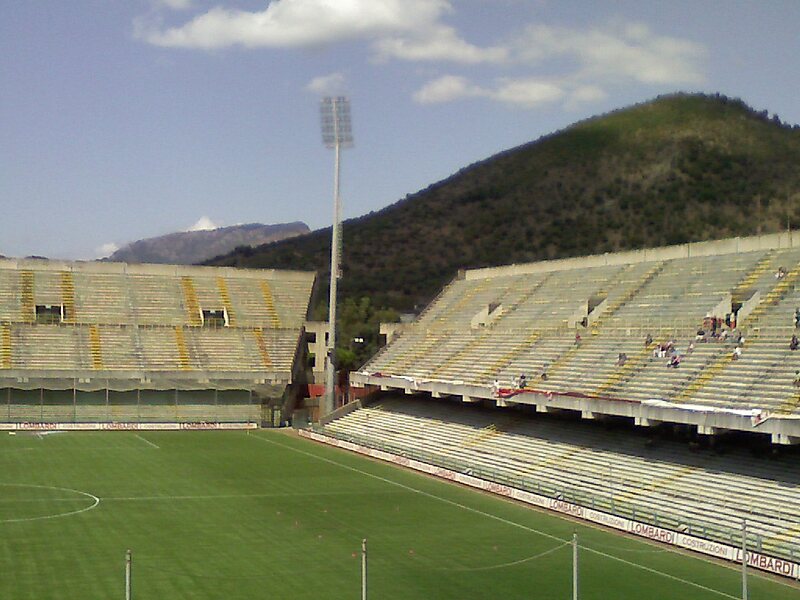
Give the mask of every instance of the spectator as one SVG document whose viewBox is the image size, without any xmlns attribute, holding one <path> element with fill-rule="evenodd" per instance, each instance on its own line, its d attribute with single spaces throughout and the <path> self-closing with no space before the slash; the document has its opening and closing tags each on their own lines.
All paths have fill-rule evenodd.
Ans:
<svg viewBox="0 0 800 600">
<path fill-rule="evenodd" d="M 793 335 L 790 341 L 790 345 L 789 347 L 791 351 L 796 351 L 800 345 L 800 340 L 798 340 L 798 339 L 797 334 Z"/>
<path fill-rule="evenodd" d="M 493 383 L 493 391 L 494 395 L 499 395 L 500 389 L 500 384 L 499 379 L 495 378 L 494 382 Z"/>
<path fill-rule="evenodd" d="M 626 353 L 620 353 L 619 352 L 618 357 L 616 364 L 619 368 L 620 367 L 624 366 L 627 360 L 627 356 Z"/>
<path fill-rule="evenodd" d="M 575 337 L 575 345 L 578 346 L 580 345 L 581 341 L 581 337 L 579 332 L 576 332 Z"/>
<path fill-rule="evenodd" d="M 796 387 L 800 387 L 800 370 L 796 370 L 795 373 L 794 384 Z"/>
<path fill-rule="evenodd" d="M 732 358 L 732 360 L 739 360 L 742 354 L 742 350 L 740 346 L 736 346 L 733 351 Z"/>
<path fill-rule="evenodd" d="M 523 372 L 519 377 L 518 384 L 518 388 L 522 390 L 524 390 L 527 386 L 527 381 L 526 376 Z"/>
<path fill-rule="evenodd" d="M 776 272 L 775 274 L 775 278 L 779 280 L 784 278 L 786 275 L 786 271 L 781 265 Z"/>
<path fill-rule="evenodd" d="M 653 339 L 650 333 L 649 332 L 646 336 L 645 341 L 645 346 L 648 347 L 652 344 L 653 340 Z"/>
<path fill-rule="evenodd" d="M 547 381 L 548 379 L 548 375 L 546 369 L 543 369 L 541 373 L 540 378 L 543 381 Z"/>
<path fill-rule="evenodd" d="M 796 328 L 800 328 L 800 308 L 797 308 L 794 315 L 795 325 Z"/>
<path fill-rule="evenodd" d="M 681 360 L 681 359 L 679 354 L 673 354 L 668 363 L 667 362 L 667 367 L 670 368 L 678 368 L 680 364 Z"/>
<path fill-rule="evenodd" d="M 691 354 L 694 350 L 695 349 L 695 345 L 694 341 L 691 341 L 688 346 L 687 351 L 687 355 Z"/>
</svg>

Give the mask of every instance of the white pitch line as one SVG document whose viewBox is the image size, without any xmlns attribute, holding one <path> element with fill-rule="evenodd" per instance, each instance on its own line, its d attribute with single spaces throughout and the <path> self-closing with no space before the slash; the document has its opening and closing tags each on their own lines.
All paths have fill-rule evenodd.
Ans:
<svg viewBox="0 0 800 600">
<path fill-rule="evenodd" d="M 278 446 L 363 475 L 445 503 L 470 512 L 528 531 L 559 542 L 565 542 L 569 541 L 553 535 L 478 509 L 448 499 L 401 483 L 324 457 L 279 443 L 261 436 L 250 436 L 267 443 Z M 734 596 L 698 583 L 683 579 L 673 575 L 597 550 L 583 546 L 579 546 L 585 550 L 595 554 L 666 578 L 711 593 L 734 600 L 740 600 L 738 596 Z"/>
<path fill-rule="evenodd" d="M 6 483 L 0 483 L 0 486 L 25 488 L 44 489 L 66 492 L 71 492 L 90 499 L 94 502 L 91 505 L 77 510 L 60 513 L 24 518 L 0 519 L 0 524 L 25 522 L 55 519 L 80 514 L 91 510 L 97 507 L 101 501 L 98 497 L 90 493 L 75 489 L 52 486 L 28 484 Z"/>
<path fill-rule="evenodd" d="M 160 449 L 160 446 L 146 439 L 139 434 L 134 432 L 134 436 L 145 443 L 152 447 L 156 449 Z"/>
<path fill-rule="evenodd" d="M 301 497 L 324 496 L 345 496 L 349 495 L 360 494 L 360 492 L 344 491 L 337 492 L 333 491 L 330 492 L 279 492 L 247 494 L 229 494 L 207 495 L 178 495 L 150 496 L 102 497 L 101 501 L 169 501 L 192 500 L 216 500 L 233 499 L 266 498 Z M 393 494 L 397 492 L 380 492 L 383 494 Z"/>
</svg>

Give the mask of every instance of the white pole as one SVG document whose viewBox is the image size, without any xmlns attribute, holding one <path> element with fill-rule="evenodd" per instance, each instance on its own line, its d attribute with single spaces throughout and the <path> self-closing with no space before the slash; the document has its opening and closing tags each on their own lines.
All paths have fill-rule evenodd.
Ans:
<svg viewBox="0 0 800 600">
<path fill-rule="evenodd" d="M 336 340 L 336 323 L 337 291 L 340 251 L 340 217 L 341 213 L 340 206 L 340 150 L 341 144 L 339 139 L 338 122 L 336 115 L 337 98 L 333 98 L 334 152 L 335 156 L 334 189 L 334 208 L 331 245 L 331 266 L 329 298 L 329 325 L 327 351 L 328 357 L 326 383 L 326 404 L 325 409 L 320 416 L 330 413 L 335 409 L 335 386 L 336 368 L 335 364 Z"/>
<path fill-rule="evenodd" d="M 742 519 L 742 600 L 748 600 L 747 565 L 747 528 L 746 519 Z"/>
<path fill-rule="evenodd" d="M 361 596 L 362 600 L 367 600 L 367 540 L 363 538 L 362 543 L 362 592 Z"/>
<path fill-rule="evenodd" d="M 125 567 L 125 600 L 132 600 L 132 554 L 130 549 L 126 550 Z"/>
<path fill-rule="evenodd" d="M 578 600 L 579 595 L 578 580 L 578 538 L 577 533 L 574 533 L 572 542 L 573 550 L 573 594 L 572 596 L 573 600 Z"/>
</svg>

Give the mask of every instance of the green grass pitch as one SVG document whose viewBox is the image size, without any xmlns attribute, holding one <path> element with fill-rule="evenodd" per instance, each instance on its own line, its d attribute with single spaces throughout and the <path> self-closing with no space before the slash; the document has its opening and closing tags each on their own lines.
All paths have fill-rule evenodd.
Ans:
<svg viewBox="0 0 800 600">
<path fill-rule="evenodd" d="M 369 539 L 369 595 L 377 599 L 571 599 L 571 548 L 564 544 L 576 530 L 580 541 L 581 599 L 712 599 L 741 597 L 740 571 L 558 518 L 516 504 L 275 431 L 251 432 L 126 432 L 0 436 L 0 599 L 8 600 L 82 599 L 105 600 L 124 597 L 124 553 L 132 549 L 135 600 L 210 599 L 340 599 L 360 597 L 360 539 Z M 800 598 L 800 589 L 752 573 L 749 597 L 754 600 Z"/>
</svg>

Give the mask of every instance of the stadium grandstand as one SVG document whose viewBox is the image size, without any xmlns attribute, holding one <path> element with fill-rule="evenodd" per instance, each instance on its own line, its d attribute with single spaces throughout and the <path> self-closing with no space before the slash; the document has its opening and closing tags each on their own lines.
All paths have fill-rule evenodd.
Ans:
<svg viewBox="0 0 800 600">
<path fill-rule="evenodd" d="M 800 317 L 800 231 L 460 272 L 411 325 L 404 326 L 350 381 L 372 391 L 367 400 L 340 408 L 308 436 L 632 533 L 731 560 L 741 560 L 742 524 L 747 522 L 748 561 L 761 568 L 793 577 L 800 573 L 800 475 L 795 448 L 780 449 L 800 442 L 800 352 L 793 340 Z"/>
<path fill-rule="evenodd" d="M 303 328 L 314 278 L 313 273 L 224 268 L 4 259 L 0 261 L 0 427 L 8 429 L 46 425 L 84 427 L 146 423 L 178 426 L 190 424 L 255 424 L 280 422 L 291 405 L 287 388 L 297 380 Z"/>
</svg>

